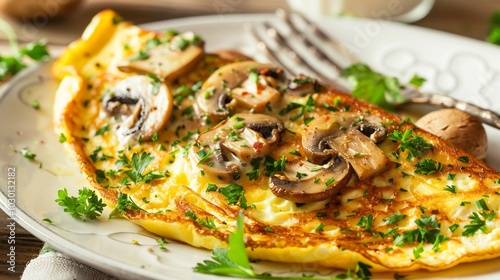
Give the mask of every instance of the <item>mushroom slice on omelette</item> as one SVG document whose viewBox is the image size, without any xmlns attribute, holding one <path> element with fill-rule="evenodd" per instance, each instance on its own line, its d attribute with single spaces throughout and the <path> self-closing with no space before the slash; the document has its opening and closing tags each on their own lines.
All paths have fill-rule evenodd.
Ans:
<svg viewBox="0 0 500 280">
<path fill-rule="evenodd" d="M 333 89 L 326 88 L 308 77 L 287 77 L 280 67 L 251 61 L 235 62 L 204 52 L 202 37 L 188 33 L 154 33 L 130 24 L 111 11 L 103 11 L 94 18 L 79 40 L 71 44 L 53 66 L 53 73 L 60 81 L 54 108 L 56 134 L 64 133 L 67 139 L 64 145 L 69 154 L 73 155 L 90 183 L 113 209 L 113 216 L 121 216 L 156 234 L 208 249 L 227 246 L 228 235 L 234 231 L 238 211 L 244 211 L 245 242 L 250 258 L 280 262 L 312 263 L 328 267 L 351 269 L 359 262 L 369 264 L 377 271 L 441 270 L 462 263 L 497 257 L 500 253 L 500 192 L 500 174 L 461 150 L 375 106 Z"/>
</svg>

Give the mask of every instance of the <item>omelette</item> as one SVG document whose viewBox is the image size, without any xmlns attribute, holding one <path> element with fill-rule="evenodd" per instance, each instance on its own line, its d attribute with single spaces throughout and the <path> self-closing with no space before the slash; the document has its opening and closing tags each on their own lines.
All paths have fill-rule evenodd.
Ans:
<svg viewBox="0 0 500 280">
<path fill-rule="evenodd" d="M 126 21 L 108 9 L 95 16 L 80 39 L 70 44 L 52 67 L 53 74 L 60 82 L 54 106 L 55 132 L 66 136 L 65 149 L 78 164 L 88 181 L 112 209 L 111 217 L 122 217 L 155 234 L 206 249 L 226 247 L 229 235 L 235 230 L 238 212 L 244 213 L 244 241 L 250 259 L 292 263 L 306 263 L 333 268 L 352 269 L 360 262 L 371 266 L 373 271 L 441 270 L 463 263 L 498 257 L 500 253 L 500 173 L 463 151 L 401 118 L 348 94 L 326 87 L 307 76 L 289 77 L 281 67 L 248 59 L 205 52 L 203 34 L 147 31 Z"/>
</svg>

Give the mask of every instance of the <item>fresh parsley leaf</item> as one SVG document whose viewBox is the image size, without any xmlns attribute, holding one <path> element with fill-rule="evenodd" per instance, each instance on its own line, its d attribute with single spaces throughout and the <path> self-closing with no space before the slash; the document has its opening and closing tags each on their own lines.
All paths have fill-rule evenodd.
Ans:
<svg viewBox="0 0 500 280">
<path fill-rule="evenodd" d="M 394 110 L 394 106 L 388 101 L 395 101 L 402 102 L 404 99 L 400 91 L 401 86 L 398 79 L 394 77 L 388 77 L 374 71 L 366 64 L 356 63 L 342 70 L 341 76 L 349 78 L 348 80 L 352 87 L 352 94 L 356 97 L 367 101 L 389 110 Z"/>
<path fill-rule="evenodd" d="M 147 52 L 141 50 L 140 52 L 135 55 L 131 56 L 129 59 L 130 62 L 141 60 L 144 60 L 149 58 L 150 56 L 151 55 Z"/>
<path fill-rule="evenodd" d="M 237 276 L 251 278 L 255 277 L 257 275 L 251 266 L 245 248 L 244 240 L 243 236 L 244 232 L 243 226 L 244 224 L 243 220 L 244 218 L 242 212 L 239 212 L 238 216 L 236 229 L 235 232 L 231 233 L 229 237 L 229 245 L 228 249 L 222 248 L 217 248 L 212 251 L 212 260 L 206 260 L 202 263 L 198 263 L 194 269 L 195 272 L 210 274 L 233 276 Z"/>
<path fill-rule="evenodd" d="M 432 144 L 426 142 L 426 140 L 421 136 L 417 136 L 413 135 L 413 130 L 407 130 L 403 132 L 395 129 L 395 131 L 387 136 L 394 141 L 400 142 L 398 148 L 403 152 L 407 150 L 409 151 L 410 155 L 408 159 L 412 159 L 413 157 L 420 158 L 429 150 L 433 148 Z"/>
<path fill-rule="evenodd" d="M 201 226 L 204 226 L 210 229 L 215 229 L 216 227 L 214 220 L 214 219 L 206 217 L 205 220 L 202 219 L 196 216 L 197 215 L 193 212 L 188 210 L 188 211 L 185 212 L 185 215 L 194 220 Z"/>
<path fill-rule="evenodd" d="M 108 131 L 109 131 L 109 124 L 105 124 L 104 126 L 100 128 L 95 132 L 95 136 L 97 136 L 102 135 Z"/>
<path fill-rule="evenodd" d="M 27 56 L 36 61 L 40 61 L 48 59 L 50 55 L 46 46 L 46 42 L 42 41 L 38 41 L 40 42 L 32 42 L 28 43 L 25 47 L 21 49 L 20 53 Z"/>
<path fill-rule="evenodd" d="M 61 133 L 59 137 L 59 142 L 62 143 L 66 142 L 67 139 L 64 133 Z"/>
<path fill-rule="evenodd" d="M 407 215 L 402 214 L 398 212 L 394 212 L 390 217 L 386 218 L 383 219 L 384 222 L 389 225 L 392 224 L 396 224 L 400 221 L 407 217 Z"/>
<path fill-rule="evenodd" d="M 163 250 L 167 250 L 167 248 L 165 246 L 166 243 L 167 245 L 168 241 L 163 237 L 161 238 L 156 239 L 157 244 L 158 244 L 160 249 Z"/>
<path fill-rule="evenodd" d="M 455 185 L 448 185 L 443 189 L 446 191 L 448 191 L 455 194 L 457 193 L 457 189 Z"/>
<path fill-rule="evenodd" d="M 426 81 L 426 79 L 416 74 L 414 74 L 408 83 L 418 88 L 419 87 L 421 87 Z"/>
<path fill-rule="evenodd" d="M 283 155 L 279 160 L 275 160 L 270 156 L 266 156 L 265 159 L 264 163 L 265 175 L 267 176 L 271 176 L 277 172 L 281 171 L 285 171 L 287 158 Z"/>
<path fill-rule="evenodd" d="M 38 100 L 33 100 L 31 103 L 31 107 L 36 110 L 39 110 L 40 108 L 40 104 Z"/>
<path fill-rule="evenodd" d="M 152 170 L 147 173 L 144 173 L 147 167 L 154 158 L 150 153 L 144 152 L 140 155 L 135 152 L 132 156 L 131 165 L 132 169 L 123 172 L 136 184 L 143 182 L 149 183 L 153 180 L 163 178 L 165 177 L 163 172 L 156 170 Z"/>
<path fill-rule="evenodd" d="M 442 163 L 436 162 L 435 160 L 431 159 L 425 159 L 422 161 L 418 162 L 415 166 L 416 168 L 415 173 L 418 174 L 428 175 L 436 173 L 441 171 L 443 166 Z"/>
<path fill-rule="evenodd" d="M 152 84 L 151 94 L 155 95 L 159 93 L 159 91 L 161 84 L 161 80 L 157 76 L 150 73 L 148 73 L 147 76 L 152 79 L 151 86 Z"/>
<path fill-rule="evenodd" d="M 356 225 L 356 226 L 361 227 L 363 231 L 368 231 L 373 233 L 373 231 L 371 227 L 372 226 L 373 218 L 372 214 L 367 215 L 369 216 L 362 216 L 359 221 Z"/>
<path fill-rule="evenodd" d="M 245 191 L 243 187 L 235 183 L 232 183 L 227 186 L 222 188 L 219 188 L 218 191 L 228 199 L 228 204 L 231 205 L 235 205 L 239 202 L 240 207 L 245 210 L 254 206 L 252 206 L 247 205 L 247 201 L 244 195 Z"/>
<path fill-rule="evenodd" d="M 73 218 L 78 219 L 85 221 L 87 219 L 95 219 L 101 215 L 103 210 L 106 205 L 95 193 L 93 190 L 86 188 L 80 189 L 78 192 L 78 197 L 69 196 L 66 188 L 58 191 L 58 198 L 54 201 L 64 208 L 64 212 L 70 213 Z"/>
<path fill-rule="evenodd" d="M 418 259 L 422 256 L 419 254 L 423 253 L 424 249 L 423 246 L 423 242 L 420 242 L 417 247 L 413 250 L 413 252 L 415 259 Z"/>
<path fill-rule="evenodd" d="M 21 149 L 20 152 L 21 155 L 26 158 L 30 160 L 35 160 L 36 156 L 37 155 L 33 153 L 28 149 Z"/>
<path fill-rule="evenodd" d="M 137 205 L 127 194 L 123 193 L 120 192 L 118 195 L 117 204 L 116 206 L 111 213 L 110 212 L 109 218 L 111 218 L 117 215 L 123 215 L 126 211 L 131 210 L 138 210 L 145 211 Z"/>
<path fill-rule="evenodd" d="M 500 45 L 500 10 L 496 10 L 491 16 L 489 22 L 490 27 L 486 41 L 493 44 Z"/>
</svg>

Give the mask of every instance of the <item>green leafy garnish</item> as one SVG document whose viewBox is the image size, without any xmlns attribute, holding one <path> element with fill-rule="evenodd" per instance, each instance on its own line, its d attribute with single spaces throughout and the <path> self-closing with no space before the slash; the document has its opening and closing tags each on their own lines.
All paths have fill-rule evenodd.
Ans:
<svg viewBox="0 0 500 280">
<path fill-rule="evenodd" d="M 215 219 L 209 219 L 207 216 L 204 220 L 198 217 L 197 217 L 195 213 L 191 211 L 187 211 L 186 210 L 185 215 L 194 220 L 201 226 L 204 226 L 210 229 L 215 229 L 216 227 L 214 220 Z"/>
<path fill-rule="evenodd" d="M 205 260 L 201 263 L 199 263 L 192 269 L 196 272 L 207 274 L 211 274 L 223 276 L 230 276 L 255 279 L 266 279 L 270 280 L 274 279 L 289 280 L 317 280 L 326 278 L 316 278 L 310 275 L 306 275 L 297 277 L 289 276 L 273 276 L 269 273 L 257 274 L 251 265 L 245 248 L 244 237 L 244 219 L 243 212 L 239 211 L 237 220 L 236 230 L 229 235 L 228 248 L 215 248 L 212 252 L 211 260 Z M 370 279 L 371 275 L 370 268 L 372 266 L 359 262 L 356 267 L 354 273 L 348 272 L 333 278 L 327 278 L 330 280 L 337 280 L 350 278 L 353 279 Z M 272 229 L 265 231 L 273 232 Z"/>
<path fill-rule="evenodd" d="M 390 224 L 396 224 L 400 221 L 407 217 L 407 215 L 402 214 L 398 212 L 394 212 L 390 217 L 386 218 L 383 219 L 384 222 L 389 225 Z"/>
<path fill-rule="evenodd" d="M 151 154 L 144 152 L 140 155 L 136 152 L 132 156 L 131 165 L 132 169 L 124 172 L 135 184 L 140 184 L 138 183 L 144 182 L 148 183 L 153 180 L 163 178 L 164 174 L 160 171 L 154 170 L 144 173 L 147 167 L 154 158 Z"/>
<path fill-rule="evenodd" d="M 443 189 L 446 191 L 448 191 L 455 194 L 457 193 L 457 189 L 455 185 L 448 185 Z"/>
<path fill-rule="evenodd" d="M 475 234 L 479 229 L 483 232 L 487 232 L 486 221 L 492 221 L 495 216 L 496 213 L 494 211 L 488 212 L 479 212 L 481 213 L 474 212 L 469 217 L 471 220 L 469 224 L 464 226 L 465 230 L 465 231 L 462 232 L 462 236 L 471 236 Z"/>
<path fill-rule="evenodd" d="M 111 218 L 119 214 L 119 215 L 123 215 L 126 211 L 131 210 L 138 210 L 145 211 L 137 205 L 127 194 L 123 193 L 119 193 L 116 207 L 115 207 L 111 213 L 110 212 L 109 218 Z"/>
<path fill-rule="evenodd" d="M 373 233 L 373 231 L 371 227 L 372 226 L 373 218 L 372 214 L 367 215 L 369 216 L 362 216 L 359 221 L 356 225 L 356 226 L 361 227 L 363 231 L 368 231 Z"/>
<path fill-rule="evenodd" d="M 59 137 L 59 142 L 62 143 L 66 142 L 67 139 L 64 133 L 61 133 Z"/>
<path fill-rule="evenodd" d="M 147 76 L 152 79 L 151 85 L 152 85 L 151 93 L 154 95 L 158 94 L 161 84 L 161 80 L 157 76 L 150 73 L 148 73 Z"/>
<path fill-rule="evenodd" d="M 429 150 L 433 148 L 432 144 L 426 142 L 426 140 L 421 136 L 415 136 L 412 130 L 407 130 L 403 132 L 395 129 L 394 133 L 388 134 L 389 139 L 395 141 L 400 142 L 398 148 L 403 152 L 407 150 L 409 151 L 408 160 L 411 160 L 413 157 L 420 158 Z"/>
<path fill-rule="evenodd" d="M 433 174 L 442 170 L 443 164 L 435 161 L 436 160 L 430 159 L 425 159 L 415 164 L 416 168 L 415 173 L 418 174 L 428 175 Z"/>
<path fill-rule="evenodd" d="M 257 275 L 254 271 L 249 262 L 248 256 L 245 249 L 244 238 L 243 220 L 244 218 L 242 212 L 239 212 L 238 216 L 236 229 L 235 232 L 231 233 L 229 237 L 229 245 L 228 249 L 222 248 L 217 248 L 212 251 L 212 260 L 206 260 L 202 263 L 198 263 L 193 271 L 207 274 L 211 274 L 231 276 L 237 276 L 249 278 L 253 278 Z"/>
<path fill-rule="evenodd" d="M 28 149 L 21 149 L 20 152 L 21 155 L 26 158 L 30 160 L 35 160 L 36 154 L 34 154 Z"/>
<path fill-rule="evenodd" d="M 219 188 L 218 191 L 228 199 L 228 204 L 231 205 L 235 205 L 239 202 L 240 207 L 245 210 L 254 206 L 246 204 L 248 203 L 244 195 L 245 191 L 243 187 L 235 183 L 232 183 L 227 186 L 222 188 Z"/>
<path fill-rule="evenodd" d="M 40 104 L 38 100 L 33 100 L 31 103 L 31 107 L 36 110 L 39 110 L 40 108 Z"/>
<path fill-rule="evenodd" d="M 156 241 L 158 245 L 161 250 L 167 250 L 167 248 L 165 246 L 166 243 L 167 245 L 168 241 L 163 237 L 161 238 L 156 239 Z"/>
<path fill-rule="evenodd" d="M 45 60 L 50 57 L 46 45 L 45 41 L 34 42 L 28 43 L 24 48 L 19 48 L 17 40 L 16 34 L 10 25 L 6 21 L 0 20 L 0 30 L 5 33 L 7 38 L 8 38 L 11 51 L 11 56 L 0 56 L 0 81 L 3 81 L 12 76 L 16 74 L 27 66 L 24 62 L 24 58 L 27 57 L 35 61 Z"/>
<path fill-rule="evenodd" d="M 490 27 L 489 30 L 488 37 L 487 35 L 486 41 L 491 43 L 493 44 L 500 45 L 500 11 L 495 11 L 491 16 L 489 22 Z"/>
<path fill-rule="evenodd" d="M 58 191 L 58 198 L 54 201 L 64 208 L 64 212 L 70 213 L 73 218 L 79 219 L 84 221 L 87 219 L 95 219 L 101 215 L 103 210 L 106 205 L 95 193 L 95 191 L 87 188 L 85 188 L 78 190 L 78 197 L 69 196 L 66 188 Z"/>
<path fill-rule="evenodd" d="M 104 126 L 100 128 L 95 132 L 95 136 L 103 135 L 104 134 L 108 131 L 109 131 L 109 124 L 105 124 Z"/>
<path fill-rule="evenodd" d="M 348 80 L 352 86 L 352 94 L 356 97 L 362 99 L 386 109 L 391 110 L 395 109 L 393 103 L 400 103 L 405 101 L 405 100 L 401 93 L 401 89 L 404 88 L 396 77 L 392 77 L 386 76 L 371 69 L 368 65 L 361 63 L 355 63 L 342 71 L 341 75 L 348 78 Z M 408 84 L 418 88 L 425 82 L 425 79 L 417 75 L 413 75 Z"/>
</svg>

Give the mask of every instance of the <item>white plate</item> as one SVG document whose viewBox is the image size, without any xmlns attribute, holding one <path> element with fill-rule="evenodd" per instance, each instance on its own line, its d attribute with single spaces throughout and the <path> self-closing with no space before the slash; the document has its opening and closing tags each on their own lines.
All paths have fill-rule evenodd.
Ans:
<svg viewBox="0 0 500 280">
<path fill-rule="evenodd" d="M 72 162 L 67 160 L 57 136 L 53 134 L 51 118 L 53 97 L 57 84 L 50 76 L 50 62 L 30 68 L 17 76 L 0 90 L 0 147 L 1 185 L 0 205 L 4 211 L 14 210 L 8 203 L 8 196 L 16 202 L 15 214 L 16 221 L 37 237 L 53 246 L 62 252 L 80 261 L 122 278 L 185 279 L 217 279 L 219 277 L 194 273 L 192 269 L 197 263 L 210 258 L 210 252 L 175 242 L 167 243 L 168 251 L 161 251 L 156 244 L 154 237 L 127 221 L 118 219 L 108 220 L 106 212 L 98 221 L 79 222 L 73 219 L 54 202 L 59 189 L 68 188 L 71 195 L 76 195 L 77 190 L 87 185 L 83 177 Z M 322 27 L 348 46 L 354 48 L 361 59 L 380 70 L 406 79 L 415 72 L 425 76 L 429 80 L 423 88 L 429 90 L 436 89 L 462 99 L 500 112 L 500 48 L 481 42 L 425 29 L 387 22 L 353 19 L 331 19 L 318 22 Z M 263 21 L 272 15 L 221 15 L 166 21 L 147 25 L 149 29 L 160 30 L 168 29 L 192 30 L 206 38 L 208 50 L 223 48 L 237 48 L 249 53 L 255 52 L 253 40 L 243 28 L 245 23 Z M 424 272 L 409 273 L 413 277 L 480 279 L 499 279 L 498 259 L 470 264 L 464 264 L 448 270 L 434 273 Z M 500 169 L 500 131 L 487 127 L 489 142 L 488 163 L 498 170 Z M 303 269 L 307 271 L 314 268 L 298 265 L 293 266 L 259 263 L 254 265 L 259 272 L 270 270 L 277 272 Z M 8 192 L 6 181 L 9 167 L 16 167 L 16 192 Z M 31 162 L 15 151 L 28 147 L 36 156 L 37 162 Z M 40 110 L 36 111 L 29 105 L 35 99 L 40 102 Z M 50 225 L 41 221 L 48 217 L 54 224 Z M 392 278 L 392 273 L 376 276 Z M 132 240 L 137 240 L 139 245 L 132 244 Z"/>
</svg>

